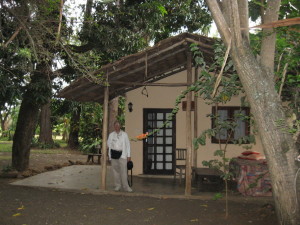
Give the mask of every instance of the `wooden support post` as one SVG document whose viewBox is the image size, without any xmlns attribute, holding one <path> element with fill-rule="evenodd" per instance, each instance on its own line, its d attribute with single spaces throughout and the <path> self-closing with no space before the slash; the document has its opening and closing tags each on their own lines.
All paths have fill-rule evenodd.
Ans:
<svg viewBox="0 0 300 225">
<path fill-rule="evenodd" d="M 102 190 L 106 190 L 106 180 L 107 162 L 107 147 L 108 129 L 108 106 L 109 92 L 109 88 L 107 85 L 104 89 L 104 95 L 103 114 L 103 120 L 102 139 L 103 139 L 102 144 L 102 155 L 101 160 L 102 158 L 101 165 L 102 170 L 101 179 L 101 188 Z"/>
<path fill-rule="evenodd" d="M 186 120 L 186 146 L 187 150 L 186 161 L 186 178 L 185 195 L 191 195 L 191 185 L 192 171 L 191 167 L 192 161 L 192 135 L 191 114 L 191 108 L 192 94 L 193 93 L 189 92 L 186 97 L 187 99 Z M 188 49 L 187 52 L 187 82 L 188 86 L 192 84 L 192 57 L 191 53 Z"/>
<path fill-rule="evenodd" d="M 198 136 L 198 103 L 197 101 L 198 99 L 196 91 L 194 94 L 194 138 L 197 138 Z M 197 150 L 196 148 L 193 152 L 193 167 L 197 167 Z M 195 67 L 195 75 L 194 73 L 195 83 L 198 79 L 198 67 Z"/>
</svg>

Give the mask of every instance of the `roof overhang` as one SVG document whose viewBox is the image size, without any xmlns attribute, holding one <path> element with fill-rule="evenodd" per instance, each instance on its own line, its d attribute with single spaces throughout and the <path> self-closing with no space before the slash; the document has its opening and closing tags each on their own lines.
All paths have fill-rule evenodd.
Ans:
<svg viewBox="0 0 300 225">
<path fill-rule="evenodd" d="M 152 84 L 154 82 L 178 72 L 185 70 L 187 63 L 187 54 L 190 49 L 190 45 L 193 43 L 197 44 L 202 52 L 207 65 L 213 63 L 213 49 L 214 39 L 195 34 L 183 33 L 182 34 L 168 38 L 145 50 L 135 54 L 124 57 L 119 60 L 104 66 L 100 69 L 94 72 L 92 76 L 84 76 L 76 80 L 58 94 L 58 97 L 66 98 L 70 100 L 82 102 L 103 102 L 105 85 L 109 85 L 109 98 L 111 99 L 141 86 L 146 86 Z M 96 79 L 100 73 L 105 82 L 101 81 L 101 79 Z"/>
</svg>

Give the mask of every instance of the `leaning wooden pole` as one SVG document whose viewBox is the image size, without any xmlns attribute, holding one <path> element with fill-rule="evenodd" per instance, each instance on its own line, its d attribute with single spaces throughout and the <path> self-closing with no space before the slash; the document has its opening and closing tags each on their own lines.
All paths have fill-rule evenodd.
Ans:
<svg viewBox="0 0 300 225">
<path fill-rule="evenodd" d="M 104 89 L 104 95 L 103 114 L 103 120 L 102 139 L 102 145 L 101 170 L 101 188 L 102 190 L 106 190 L 106 180 L 107 162 L 107 147 L 108 129 L 108 108 L 109 92 L 109 88 L 107 85 Z"/>
<path fill-rule="evenodd" d="M 192 133 L 191 112 L 191 108 L 192 94 L 193 93 L 189 92 L 186 97 L 187 98 L 186 117 L 186 147 L 187 151 L 186 164 L 186 178 L 185 195 L 191 195 L 191 179 L 192 171 L 191 167 L 192 163 Z M 187 82 L 188 86 L 192 84 L 192 55 L 190 51 L 188 49 L 187 54 Z"/>
<path fill-rule="evenodd" d="M 198 100 L 197 93 L 195 93 L 194 96 L 194 138 L 197 138 L 198 134 Z M 193 152 L 193 167 L 197 167 L 197 150 L 196 148 Z M 195 67 L 195 75 L 194 73 L 195 83 L 198 79 L 198 67 Z"/>
</svg>

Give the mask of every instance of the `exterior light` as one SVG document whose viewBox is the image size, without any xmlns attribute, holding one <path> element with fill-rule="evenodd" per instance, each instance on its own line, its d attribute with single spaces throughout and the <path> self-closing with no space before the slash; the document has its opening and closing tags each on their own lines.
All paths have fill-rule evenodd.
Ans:
<svg viewBox="0 0 300 225">
<path fill-rule="evenodd" d="M 128 104 L 128 108 L 129 112 L 132 112 L 133 110 L 133 105 L 130 101 Z"/>
</svg>

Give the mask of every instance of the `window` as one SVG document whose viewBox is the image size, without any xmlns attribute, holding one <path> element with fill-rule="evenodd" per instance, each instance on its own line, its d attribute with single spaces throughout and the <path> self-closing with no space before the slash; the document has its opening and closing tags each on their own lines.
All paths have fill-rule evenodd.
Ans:
<svg viewBox="0 0 300 225">
<path fill-rule="evenodd" d="M 212 143 L 226 143 L 228 139 L 228 143 L 232 143 L 237 140 L 250 134 L 249 113 L 250 112 L 249 108 L 245 107 L 222 107 L 212 107 L 212 129 L 215 129 L 216 135 L 212 137 Z"/>
</svg>

